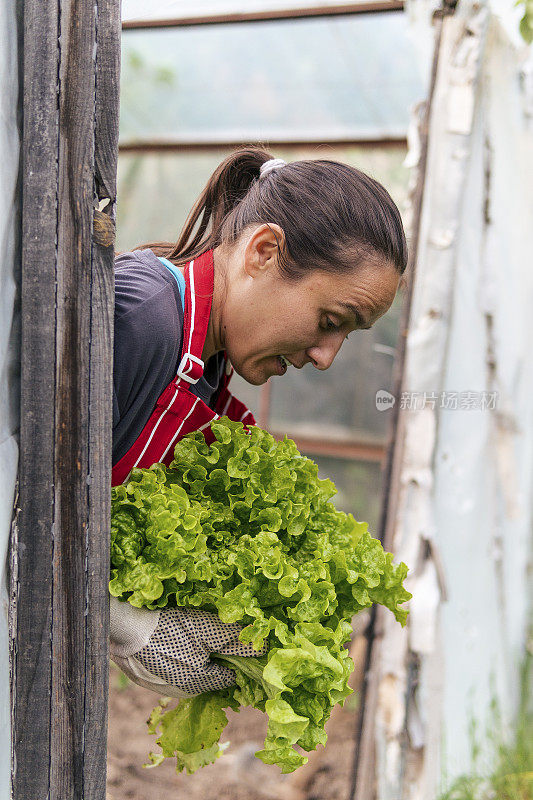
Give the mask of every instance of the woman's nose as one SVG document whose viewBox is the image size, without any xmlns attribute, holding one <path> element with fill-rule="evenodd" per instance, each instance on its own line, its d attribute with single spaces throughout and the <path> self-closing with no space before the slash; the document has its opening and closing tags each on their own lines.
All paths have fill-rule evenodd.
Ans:
<svg viewBox="0 0 533 800">
<path fill-rule="evenodd" d="M 313 364 L 314 367 L 321 370 L 325 370 L 329 368 L 333 362 L 342 344 L 344 337 L 342 337 L 335 341 L 330 340 L 317 346 L 309 348 L 305 351 L 307 356 Z"/>
</svg>

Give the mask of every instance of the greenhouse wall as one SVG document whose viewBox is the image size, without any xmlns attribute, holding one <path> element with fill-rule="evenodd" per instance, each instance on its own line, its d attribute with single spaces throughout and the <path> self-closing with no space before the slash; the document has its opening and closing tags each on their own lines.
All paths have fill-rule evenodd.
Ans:
<svg viewBox="0 0 533 800">
<path fill-rule="evenodd" d="M 533 421 L 530 410 L 533 393 L 533 364 L 530 344 L 533 339 L 533 277 L 530 266 L 533 234 L 529 221 L 533 218 L 533 121 L 527 113 L 528 96 L 520 79 L 521 67 L 518 54 L 495 18 L 490 19 L 472 130 L 472 148 L 457 240 L 457 266 L 444 386 L 487 391 L 487 411 L 468 410 L 441 415 L 435 457 L 435 510 L 442 556 L 448 577 L 450 601 L 443 606 L 442 633 L 446 664 L 443 704 L 444 746 L 443 766 L 453 773 L 468 766 L 471 754 L 467 731 L 471 717 L 479 723 L 480 737 L 487 729 L 492 698 L 497 699 L 509 724 L 518 707 L 519 669 L 526 645 L 528 601 L 528 566 L 530 562 L 533 501 Z"/>
<path fill-rule="evenodd" d="M 533 424 L 531 414 L 533 367 L 529 349 L 533 334 L 533 279 L 530 268 L 533 166 L 530 66 L 527 47 L 514 45 L 495 15 L 487 8 L 463 5 L 459 13 L 444 22 L 429 130 L 429 150 L 402 403 L 405 448 L 401 468 L 400 494 L 393 549 L 411 568 L 409 589 L 413 592 L 409 628 L 398 632 L 386 621 L 382 651 L 377 738 L 380 800 L 433 797 L 458 775 L 473 770 L 473 732 L 483 760 L 490 764 L 495 705 L 502 713 L 502 735 L 512 736 L 520 689 L 520 668 L 527 642 L 533 494 Z"/>
</svg>

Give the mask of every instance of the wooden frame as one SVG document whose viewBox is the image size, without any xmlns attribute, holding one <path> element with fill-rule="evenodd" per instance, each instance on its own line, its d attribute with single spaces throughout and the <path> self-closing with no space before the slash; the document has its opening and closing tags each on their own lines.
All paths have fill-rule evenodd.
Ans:
<svg viewBox="0 0 533 800">
<path fill-rule="evenodd" d="M 393 146 L 407 146 L 407 137 L 405 132 L 397 130 L 380 137 L 377 132 L 373 135 L 364 136 L 355 132 L 349 136 L 337 137 L 331 137 L 327 132 L 314 136 L 299 134 L 283 136 L 270 136 L 266 139 L 261 140 L 264 145 L 269 148 L 297 149 L 301 148 L 326 146 L 337 147 L 362 147 L 371 148 Z M 204 135 L 194 138 L 190 137 L 172 140 L 149 140 L 127 141 L 119 143 L 119 153 L 167 153 L 200 152 L 231 149 L 247 145 L 255 139 L 239 137 L 236 133 L 232 136 L 208 138 Z"/>
<path fill-rule="evenodd" d="M 344 3 L 336 5 L 296 7 L 288 5 L 285 9 L 266 10 L 262 11 L 219 14 L 201 14 L 194 16 L 146 20 L 127 20 L 122 24 L 123 29 L 133 29 L 183 27 L 203 25 L 255 22 L 341 16 L 352 14 L 359 14 L 389 12 L 404 10 L 404 0 L 370 0 L 366 2 Z"/>
<path fill-rule="evenodd" d="M 118 142 L 118 102 L 120 39 L 120 3 L 114 0 L 72 0 L 68 3 L 25 0 L 21 11 L 23 132 L 21 177 L 22 191 L 22 264 L 21 419 L 18 505 L 13 527 L 11 564 L 12 612 L 12 800 L 68 800 L 72 798 L 105 800 L 108 676 L 108 607 L 114 273 L 114 220 Z"/>
</svg>

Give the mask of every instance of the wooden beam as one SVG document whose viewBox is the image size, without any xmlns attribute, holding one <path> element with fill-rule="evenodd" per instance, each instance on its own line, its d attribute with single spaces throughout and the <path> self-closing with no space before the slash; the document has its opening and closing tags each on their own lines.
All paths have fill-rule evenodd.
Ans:
<svg viewBox="0 0 533 800">
<path fill-rule="evenodd" d="M 267 139 L 258 137 L 244 137 L 240 135 L 203 138 L 195 135 L 172 140 L 153 139 L 124 141 L 119 144 L 119 153 L 157 153 L 208 152 L 216 150 L 227 150 L 258 143 L 268 148 L 294 149 L 320 147 L 350 147 L 371 148 L 395 146 L 407 147 L 407 138 L 404 132 L 399 131 L 396 133 L 381 135 L 377 133 L 367 135 L 355 133 L 336 137 L 326 133 L 313 136 L 296 134 L 292 137 L 288 136 L 271 136 Z"/>
<path fill-rule="evenodd" d="M 207 25 L 284 20 L 341 16 L 358 14 L 379 13 L 404 10 L 404 0 L 375 0 L 369 2 L 349 3 L 334 5 L 300 7 L 289 7 L 281 9 L 223 14 L 205 14 L 164 19 L 126 20 L 122 23 L 123 30 L 160 28 L 183 27 Z"/>
<path fill-rule="evenodd" d="M 108 660 L 108 596 L 110 515 L 112 334 L 114 295 L 114 250 L 112 236 L 93 238 L 94 203 L 107 196 L 107 231 L 112 230 L 118 138 L 118 67 L 120 15 L 118 0 L 72 0 L 69 4 L 24 0 L 24 86 L 22 162 L 22 336 L 20 461 L 18 513 L 13 537 L 16 613 L 13 676 L 13 799 L 105 800 Z"/>
<path fill-rule="evenodd" d="M 14 800 L 48 797 L 50 782 L 50 728 L 52 669 L 51 635 L 52 621 L 52 570 L 54 507 L 54 450 L 55 434 L 53 417 L 55 405 L 55 297 L 57 165 L 57 139 L 56 92 L 59 56 L 56 46 L 49 46 L 59 36 L 57 0 L 52 0 L 44 6 L 31 0 L 24 5 L 23 26 L 23 64 L 22 213 L 21 339 L 21 413 L 18 510 L 14 526 L 12 544 L 12 595 L 15 599 L 14 614 L 15 638 L 13 649 L 12 720 L 12 788 Z"/>
<path fill-rule="evenodd" d="M 112 451 L 112 380 L 114 301 L 114 257 L 119 119 L 120 51 L 121 24 L 120 15 L 120 0 L 98 0 L 96 73 L 95 77 L 94 194 L 101 210 L 95 210 L 92 244 L 90 343 L 88 456 L 89 508 L 87 547 L 87 599 L 89 612 L 86 619 L 86 636 L 84 754 L 84 800 L 98 800 L 106 798 L 107 725 L 109 670 L 109 597 L 108 590 L 110 555 L 111 483 Z"/>
<path fill-rule="evenodd" d="M 385 460 L 387 449 L 385 444 L 369 443 L 354 439 L 335 440 L 334 438 L 303 435 L 289 429 L 283 431 L 270 427 L 270 431 L 275 438 L 281 440 L 285 435 L 294 440 L 299 450 L 304 453 L 351 460 L 360 460 L 381 463 Z"/>
</svg>

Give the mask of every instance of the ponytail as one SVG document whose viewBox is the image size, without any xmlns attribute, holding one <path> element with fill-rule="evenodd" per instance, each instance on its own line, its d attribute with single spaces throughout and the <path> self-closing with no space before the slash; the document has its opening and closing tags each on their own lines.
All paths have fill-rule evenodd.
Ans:
<svg viewBox="0 0 533 800">
<path fill-rule="evenodd" d="M 221 244 L 222 225 L 230 213 L 245 196 L 253 182 L 259 179 L 261 165 L 272 158 L 271 154 L 259 147 L 252 146 L 240 149 L 229 155 L 215 170 L 204 189 L 192 208 L 176 243 L 164 242 L 156 242 L 146 244 L 133 249 L 149 248 L 158 256 L 166 257 L 177 266 L 187 263 L 209 249 L 213 249 Z"/>
</svg>

